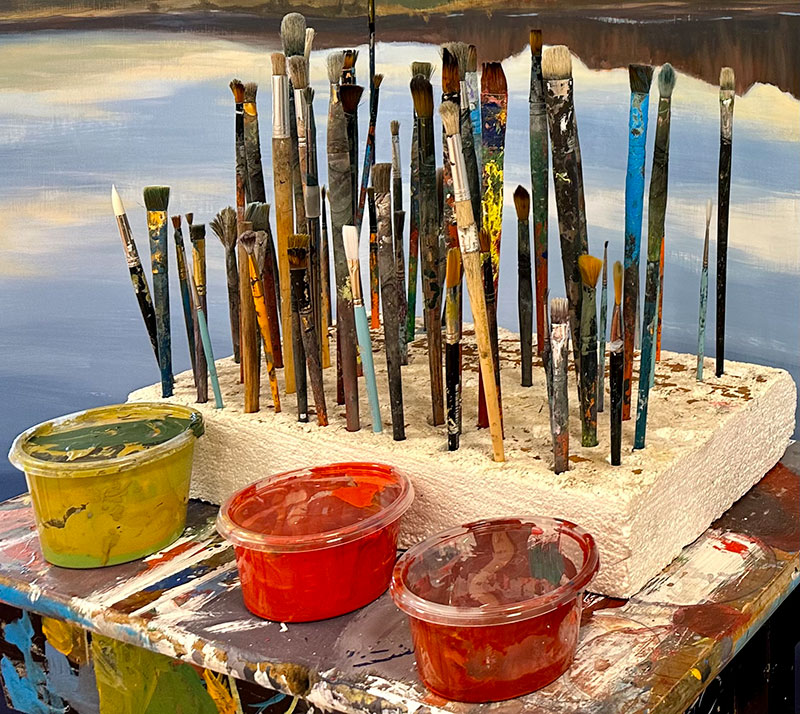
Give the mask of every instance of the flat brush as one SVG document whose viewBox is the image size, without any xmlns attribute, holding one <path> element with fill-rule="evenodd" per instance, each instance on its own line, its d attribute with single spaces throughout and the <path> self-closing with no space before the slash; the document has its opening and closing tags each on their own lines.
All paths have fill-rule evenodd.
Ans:
<svg viewBox="0 0 800 714">
<path fill-rule="evenodd" d="M 327 410 L 323 385 L 322 368 L 319 356 L 319 348 L 313 314 L 308 275 L 308 255 L 310 239 L 307 235 L 297 234 L 290 237 L 288 252 L 292 285 L 292 295 L 299 320 L 298 330 L 303 342 L 307 369 L 314 399 L 318 426 L 324 426 L 328 424 Z"/>
<path fill-rule="evenodd" d="M 604 408 L 604 384 L 606 352 L 607 319 L 608 305 L 608 241 L 605 241 L 604 245 L 600 312 L 599 331 L 598 367 L 597 412 L 603 412 Z"/>
<path fill-rule="evenodd" d="M 153 279 L 153 291 L 162 392 L 162 397 L 170 397 L 173 393 L 173 380 L 171 346 L 168 267 L 168 248 L 167 211 L 170 189 L 166 186 L 149 186 L 144 188 L 143 194 L 145 206 L 147 210 L 147 220 Z"/>
<path fill-rule="evenodd" d="M 239 280 L 236 250 L 237 235 L 236 220 L 236 212 L 232 207 L 228 206 L 218 213 L 209 225 L 224 247 L 227 289 L 233 356 L 236 363 L 240 363 L 240 314 L 239 291 Z"/>
<path fill-rule="evenodd" d="M 428 343 L 428 359 L 431 384 L 432 420 L 434 427 L 444 423 L 444 390 L 442 368 L 441 302 L 442 292 L 439 277 L 439 212 L 437 208 L 436 173 L 433 119 L 433 94 L 430 82 L 418 74 L 411 81 L 411 91 L 419 126 L 419 212 L 420 244 L 422 267 L 422 282 Z"/>
<path fill-rule="evenodd" d="M 382 425 L 373 358 L 371 339 L 361 292 L 361 282 L 358 274 L 360 270 L 358 250 L 358 232 L 355 226 L 348 225 L 343 227 L 343 239 L 352 290 L 355 321 L 371 413 L 373 432 L 378 433 L 382 431 Z"/>
<path fill-rule="evenodd" d="M 379 270 L 383 311 L 384 335 L 393 435 L 395 441 L 405 440 L 404 412 L 402 388 L 401 369 L 399 302 L 404 286 L 398 282 L 392 233 L 390 180 L 391 174 L 391 163 L 378 163 L 373 168 L 374 199 L 377 211 L 377 231 Z"/>
<path fill-rule="evenodd" d="M 568 376 L 569 302 L 564 298 L 553 298 L 551 302 L 551 333 L 550 338 L 551 352 L 552 386 L 553 392 L 551 402 L 551 426 L 554 460 L 554 472 L 558 474 L 569 470 L 569 419 Z"/>
<path fill-rule="evenodd" d="M 532 364 L 533 300 L 530 247 L 530 225 L 529 221 L 530 207 L 530 196 L 523 186 L 518 186 L 514 193 L 514 202 L 518 220 L 518 248 L 517 252 L 518 274 L 518 305 L 520 332 L 521 366 L 521 385 L 525 387 L 532 386 Z"/>
<path fill-rule="evenodd" d="M 723 67 L 720 74 L 720 140 L 717 220 L 717 262 L 716 285 L 716 376 L 720 377 L 724 372 L 725 333 L 726 307 L 728 235 L 731 173 L 732 138 L 735 91 L 735 79 L 734 70 L 729 67 Z"/>
<path fill-rule="evenodd" d="M 697 381 L 703 381 L 704 360 L 705 352 L 705 336 L 708 296 L 708 265 L 709 243 L 710 223 L 712 207 L 711 201 L 709 199 L 706 204 L 705 232 L 701 274 L 699 309 L 697 364 L 696 375 Z"/>
<path fill-rule="evenodd" d="M 581 333 L 581 387 L 579 396 L 581 400 L 582 446 L 591 447 L 598 445 L 597 432 L 597 392 L 598 382 L 596 286 L 603 264 L 601 259 L 588 255 L 581 255 L 578 259 L 583 291 L 581 321 L 580 325 Z"/>
<path fill-rule="evenodd" d="M 187 276 L 192 295 L 197 324 L 198 324 L 204 353 L 207 357 L 207 361 L 215 400 L 215 408 L 220 409 L 224 408 L 224 405 L 214 358 L 212 346 L 206 318 L 192 275 Z"/>
<path fill-rule="evenodd" d="M 460 133 L 460 111 L 451 103 L 445 103 L 439 108 L 448 143 L 448 156 L 451 163 L 451 174 L 454 180 L 455 209 L 459 232 L 459 244 L 474 322 L 481 374 L 486 387 L 486 400 L 494 461 L 501 462 L 505 460 L 504 454 L 500 399 L 494 377 L 496 373 L 489 328 L 489 319 L 484 290 L 480 253 L 480 241 L 473 214 L 468 185 L 465 178 L 466 172 Z"/>
<path fill-rule="evenodd" d="M 121 199 L 114 185 L 112 185 L 112 204 L 124 250 L 132 284 L 137 301 L 157 362 L 160 366 L 156 320 L 155 313 L 148 285 L 141 262 L 133 237 L 131 228 Z"/>
<path fill-rule="evenodd" d="M 244 252 L 247 259 L 247 276 L 250 288 L 258 325 L 264 345 L 264 354 L 273 402 L 274 412 L 278 414 L 281 410 L 280 397 L 273 355 L 273 348 L 269 326 L 269 317 L 264 300 L 262 279 L 257 266 L 254 252 L 256 240 L 256 233 L 251 230 L 251 224 L 245 222 L 241 225 L 242 231 L 239 237 L 239 244 Z"/>
<path fill-rule="evenodd" d="M 192 245 L 192 261 L 194 282 L 203 313 L 207 319 L 206 274 L 205 225 L 189 223 L 190 238 Z M 195 354 L 197 399 L 198 403 L 206 403 L 208 399 L 208 367 L 205 354 L 203 350 L 199 325 L 198 323 L 194 334 Z"/>
<path fill-rule="evenodd" d="M 623 420 L 630 419 L 635 335 L 638 316 L 640 261 L 646 144 L 648 122 L 649 94 L 653 71 L 650 65 L 630 64 L 629 69 L 630 101 L 628 154 L 625 190 L 625 231 L 623 312 L 624 376 Z M 640 372 L 640 379 L 647 379 L 648 371 Z"/>
</svg>

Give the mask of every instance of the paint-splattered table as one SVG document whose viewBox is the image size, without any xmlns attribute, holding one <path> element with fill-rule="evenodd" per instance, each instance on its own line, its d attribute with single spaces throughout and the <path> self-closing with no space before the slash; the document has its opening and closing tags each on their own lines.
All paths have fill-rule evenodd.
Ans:
<svg viewBox="0 0 800 714">
<path fill-rule="evenodd" d="M 428 693 L 417 679 L 407 623 L 387 595 L 356 613 L 323 622 L 291 626 L 254 619 L 242 605 L 232 550 L 214 534 L 215 508 L 193 502 L 185 535 L 168 549 L 144 561 L 100 570 L 72 571 L 47 565 L 40 554 L 28 497 L 22 496 L 0 505 L 0 573 L 1 673 L 11 705 L 25 712 L 137 713 L 183 712 L 236 714 L 240 712 L 299 712 L 315 708 L 355 714 L 421 714 L 447 711 L 470 714 L 488 711 L 486 706 L 449 703 Z M 544 691 L 491 708 L 517 714 L 644 712 L 663 714 L 684 711 L 798 584 L 800 540 L 800 449 L 792 446 L 780 464 L 641 592 L 626 602 L 587 594 L 578 652 L 570 671 Z"/>
</svg>

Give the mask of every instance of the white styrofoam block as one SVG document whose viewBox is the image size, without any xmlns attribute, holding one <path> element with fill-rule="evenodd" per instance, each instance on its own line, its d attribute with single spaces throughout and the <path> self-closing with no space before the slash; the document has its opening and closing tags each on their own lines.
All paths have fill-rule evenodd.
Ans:
<svg viewBox="0 0 800 714">
<path fill-rule="evenodd" d="M 403 524 L 401 542 L 407 546 L 452 525 L 499 515 L 535 514 L 562 517 L 580 524 L 598 540 L 602 566 L 590 589 L 614 597 L 629 597 L 660 571 L 766 473 L 782 456 L 794 428 L 796 386 L 787 371 L 726 361 L 726 375 L 717 379 L 709 359 L 704 383 L 695 382 L 695 357 L 664 352 L 656 370 L 655 388 L 651 392 L 646 449 L 632 452 L 634 420 L 623 423 L 623 465 L 613 468 L 609 462 L 609 411 L 599 414 L 599 447 L 580 447 L 580 421 L 573 383 L 570 396 L 570 471 L 554 475 L 543 369 L 534 367 L 534 387 L 520 387 L 518 338 L 501 330 L 502 380 L 507 462 L 492 462 L 488 431 L 477 429 L 477 355 L 468 330 L 464 342 L 463 428 L 460 450 L 447 452 L 445 427 L 431 427 L 428 368 L 423 338 L 412 345 L 408 366 L 402 369 L 407 440 L 393 442 L 383 353 L 376 351 L 375 358 L 384 422 L 384 433 L 372 433 L 363 380 L 360 385 L 361 431 L 346 432 L 343 406 L 335 405 L 335 369 L 325 370 L 330 426 L 321 429 L 314 423 L 312 395 L 311 424 L 296 422 L 295 396 L 282 393 L 282 413 L 274 414 L 268 384 L 262 376 L 261 411 L 245 415 L 238 368 L 229 357 L 216 363 L 227 406 L 217 411 L 212 403 L 197 405 L 190 371 L 177 376 L 173 401 L 199 407 L 206 421 L 206 435 L 197 442 L 191 496 L 219 504 L 234 491 L 259 478 L 303 466 L 339 461 L 366 460 L 392 464 L 404 470 L 413 480 L 417 497 Z M 130 400 L 159 400 L 160 389 L 155 385 L 131 393 Z M 379 334 L 373 333 L 374 347 L 379 348 Z"/>
</svg>

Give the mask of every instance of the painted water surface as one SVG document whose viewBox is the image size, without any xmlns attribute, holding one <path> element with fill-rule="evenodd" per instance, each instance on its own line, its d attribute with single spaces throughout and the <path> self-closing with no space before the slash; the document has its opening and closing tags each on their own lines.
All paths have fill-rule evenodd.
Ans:
<svg viewBox="0 0 800 714">
<path fill-rule="evenodd" d="M 0 450 L 23 428 L 56 415 L 124 399 L 133 388 L 158 381 L 158 372 L 131 288 L 110 204 L 110 183 L 119 187 L 142 256 L 148 255 L 141 187 L 161 183 L 172 186 L 170 214 L 194 212 L 196 222 L 206 222 L 234 199 L 233 100 L 227 83 L 234 76 L 259 82 L 263 137 L 270 136 L 269 52 L 278 49 L 277 34 L 261 37 L 116 30 L 27 32 L 0 36 L 0 227 L 0 393 L 4 406 L 0 422 Z M 737 73 L 745 95 L 736 97 L 731 202 L 727 341 L 730 359 L 762 362 L 790 369 L 798 379 L 800 260 L 798 184 L 799 101 L 786 91 L 797 79 L 763 57 Z M 632 60 L 672 61 L 679 70 L 673 102 L 669 200 L 667 211 L 663 346 L 669 350 L 694 351 L 705 201 L 716 198 L 719 104 L 713 78 L 721 65 L 748 57 L 741 40 L 733 52 L 713 42 L 709 51 L 673 58 L 654 45 Z M 600 48 L 584 40 L 586 59 L 574 58 L 576 106 L 584 165 L 590 252 L 599 256 L 608 240 L 610 260 L 622 259 L 628 100 L 627 69 L 601 69 Z M 491 53 L 503 56 L 510 92 L 499 307 L 500 325 L 516 330 L 516 221 L 511 195 L 517 183 L 528 184 L 528 110 L 529 54 L 524 42 L 532 18 L 504 18 L 502 27 L 516 26 L 513 43 L 492 32 L 493 21 L 483 18 Z M 377 140 L 377 161 L 390 161 L 388 120 L 400 119 L 403 155 L 408 156 L 411 124 L 408 64 L 412 60 L 438 61 L 438 47 L 408 40 L 436 41 L 435 27 L 406 31 L 406 39 L 377 44 L 378 71 L 384 72 Z M 209 322 L 216 355 L 230 354 L 223 249 L 212 235 L 207 241 Z M 312 54 L 311 75 L 320 136 L 324 137 L 327 109 L 326 48 Z M 175 281 L 173 286 L 173 358 L 176 372 L 190 367 Z M 550 281 L 554 295 L 563 295 L 554 202 L 551 197 Z M 709 313 L 707 354 L 713 355 L 713 308 Z M 367 76 L 366 47 L 362 47 L 357 76 Z M 569 26 L 560 26 L 555 41 L 569 41 Z M 339 24 L 329 39 L 344 40 L 346 27 Z M 262 141 L 265 167 L 270 165 L 270 141 Z M 0 493 L 9 482 L 11 467 L 4 465 Z M 608 53 L 622 55 L 628 45 L 616 43 Z M 360 116 L 366 137 L 366 101 Z M 320 47 L 331 46 L 320 28 Z"/>
</svg>

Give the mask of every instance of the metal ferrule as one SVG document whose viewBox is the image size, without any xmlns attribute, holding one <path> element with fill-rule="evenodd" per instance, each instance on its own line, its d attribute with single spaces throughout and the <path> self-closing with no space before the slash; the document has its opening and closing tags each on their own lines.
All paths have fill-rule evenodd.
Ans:
<svg viewBox="0 0 800 714">
<path fill-rule="evenodd" d="M 468 87 L 466 81 L 462 80 L 460 82 L 460 106 L 461 110 L 469 110 L 470 107 L 468 93 Z"/>
<path fill-rule="evenodd" d="M 735 90 L 720 90 L 720 109 L 721 107 L 720 119 L 721 135 L 724 140 L 731 141 L 732 137 L 733 111 Z"/>
<path fill-rule="evenodd" d="M 458 227 L 458 233 L 459 243 L 462 253 L 476 253 L 480 252 L 480 242 L 476 224 L 474 222 L 465 228 Z"/>
<path fill-rule="evenodd" d="M 454 199 L 456 202 L 467 201 L 471 199 L 466 173 L 461 138 L 459 134 L 455 134 L 447 137 L 447 141 L 448 155 L 450 159 L 452 178 Z"/>
<path fill-rule="evenodd" d="M 289 92 L 288 76 L 284 75 L 272 75 L 272 94 L 273 98 L 272 109 L 273 138 L 283 139 L 290 137 Z"/>
<path fill-rule="evenodd" d="M 547 80 L 546 83 L 549 91 L 553 96 L 565 99 L 572 95 L 573 87 L 573 82 L 572 78 L 567 78 L 565 79 L 557 79 Z"/>
</svg>

